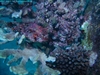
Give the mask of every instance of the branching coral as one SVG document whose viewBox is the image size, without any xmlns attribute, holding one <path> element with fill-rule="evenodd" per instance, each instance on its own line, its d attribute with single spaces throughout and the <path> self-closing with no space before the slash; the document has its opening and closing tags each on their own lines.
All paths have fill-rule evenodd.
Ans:
<svg viewBox="0 0 100 75">
<path fill-rule="evenodd" d="M 0 44 L 6 43 L 6 42 L 14 40 L 14 38 L 19 34 L 17 33 L 15 34 L 11 32 L 12 33 L 5 33 L 4 34 L 3 29 L 0 28 L 0 40 L 3 42 L 0 42 Z"/>
<path fill-rule="evenodd" d="M 53 57 L 46 58 L 48 57 L 43 53 L 41 52 L 37 49 L 31 49 L 17 50 L 10 49 L 6 49 L 4 50 L 0 50 L 0 58 L 6 59 L 8 56 L 12 55 L 15 57 L 13 58 L 9 61 L 8 62 L 7 64 L 9 65 L 14 62 L 16 62 L 19 58 L 23 58 L 22 59 L 19 65 L 15 66 L 11 66 L 10 69 L 10 71 L 14 72 L 16 74 L 20 75 L 24 75 L 28 73 L 28 72 L 25 67 L 26 61 L 27 63 L 29 58 L 33 63 L 33 64 L 37 62 L 38 61 L 42 62 L 41 63 L 41 67 L 42 69 L 41 70 L 43 74 L 43 75 L 47 74 L 48 75 L 51 73 L 52 75 L 51 71 L 55 73 L 56 73 L 58 72 L 54 71 L 48 67 L 47 67 L 45 62 L 48 61 L 52 60 L 50 61 L 54 62 L 55 60 L 55 58 Z"/>
<path fill-rule="evenodd" d="M 34 42 L 40 42 L 47 41 L 48 37 L 47 31 L 48 32 L 46 28 L 44 28 L 41 26 L 35 23 L 31 23 L 23 24 L 25 23 L 21 24 L 17 25 L 19 26 L 14 26 L 13 30 L 14 32 L 18 32 L 23 35 L 31 41 Z"/>
<path fill-rule="evenodd" d="M 0 16 L 6 16 L 10 15 L 13 11 L 14 10 L 4 7 L 0 7 Z"/>
<path fill-rule="evenodd" d="M 12 14 L 12 18 L 21 18 L 22 10 L 18 11 L 20 12 L 15 12 Z"/>
<path fill-rule="evenodd" d="M 82 15 L 80 14 L 82 9 L 83 9 L 83 7 L 80 3 L 82 2 L 80 0 L 76 2 L 77 1 L 70 0 L 72 1 L 60 1 L 62 2 L 56 1 L 44 1 L 44 3 L 42 2 L 38 3 L 38 1 L 36 5 L 35 5 L 37 9 L 37 11 L 36 12 L 32 12 L 32 9 L 28 7 L 31 11 L 29 12 L 32 14 L 27 13 L 26 17 L 27 17 L 26 19 L 30 19 L 28 15 L 33 16 L 32 19 L 34 19 L 34 21 L 27 21 L 29 20 L 25 21 L 29 23 L 18 23 L 18 25 L 13 26 L 12 29 L 15 33 L 17 31 L 22 35 L 26 35 L 24 36 L 30 40 L 30 41 L 35 42 L 42 42 L 50 40 L 50 43 L 54 46 L 56 41 L 58 44 L 58 46 L 65 47 L 68 45 L 72 44 L 74 42 L 80 42 L 77 40 L 79 40 L 81 32 L 79 29 L 81 24 L 84 22 L 84 16 L 80 16 Z M 49 33 L 53 35 L 49 36 Z M 25 9 L 24 6 L 23 9 Z M 25 19 L 25 15 L 24 18 Z M 23 13 L 22 14 L 23 16 Z M 23 20 L 23 17 L 22 18 Z"/>
</svg>

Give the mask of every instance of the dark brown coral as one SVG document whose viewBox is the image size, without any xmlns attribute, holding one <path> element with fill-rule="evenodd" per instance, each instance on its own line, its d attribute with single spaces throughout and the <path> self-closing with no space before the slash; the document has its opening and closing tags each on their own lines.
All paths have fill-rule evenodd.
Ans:
<svg viewBox="0 0 100 75">
<path fill-rule="evenodd" d="M 60 71 L 61 73 L 61 75 L 86 75 L 89 64 L 88 63 L 88 53 L 85 49 L 84 51 L 81 47 L 74 48 L 76 47 L 72 47 L 71 49 L 65 50 L 59 49 L 55 49 L 52 53 L 51 51 L 50 55 L 56 57 L 56 61 L 54 63 L 50 62 L 47 62 L 47 65 L 52 68 Z"/>
<path fill-rule="evenodd" d="M 98 56 L 96 60 L 94 65 L 93 66 L 89 68 L 88 73 L 88 75 L 100 75 L 100 71 L 99 73 L 100 69 L 100 0 L 95 1 L 93 0 L 95 2 L 91 2 L 94 3 L 94 7 L 95 6 L 92 11 L 91 15 L 91 19 L 90 32 L 89 30 L 90 34 L 90 39 L 91 39 L 93 43 L 93 47 L 92 50 L 97 53 Z"/>
</svg>

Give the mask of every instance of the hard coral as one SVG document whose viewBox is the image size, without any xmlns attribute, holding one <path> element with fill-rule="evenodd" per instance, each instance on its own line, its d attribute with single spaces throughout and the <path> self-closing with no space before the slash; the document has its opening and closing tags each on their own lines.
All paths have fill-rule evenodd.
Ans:
<svg viewBox="0 0 100 75">
<path fill-rule="evenodd" d="M 27 63 L 29 58 L 33 63 L 33 64 L 37 62 L 38 61 L 42 62 L 41 63 L 41 68 L 43 68 L 39 70 L 41 70 L 43 74 L 40 75 L 46 75 L 44 74 L 50 75 L 48 74 L 52 73 L 50 74 L 57 73 L 57 71 L 55 71 L 46 66 L 46 63 L 44 62 L 49 61 L 53 61 L 54 63 L 55 59 L 56 58 L 52 57 L 47 58 L 47 56 L 42 52 L 41 52 L 37 49 L 30 49 L 18 50 L 10 49 L 6 49 L 4 50 L 0 50 L 0 58 L 6 59 L 8 56 L 13 55 L 14 57 L 10 60 L 9 60 L 7 64 L 9 65 L 14 62 L 16 62 L 19 58 L 23 58 L 22 59 L 19 65 L 15 66 L 11 66 L 10 69 L 10 71 L 14 72 L 15 74 L 22 75 L 28 74 L 28 72 L 25 67 L 26 63 L 26 61 Z M 55 74 L 53 75 L 58 75 L 56 74 Z M 45 73 L 44 71 L 45 69 Z"/>
<path fill-rule="evenodd" d="M 31 8 L 32 4 L 28 3 L 22 4 L 23 5 L 19 5 L 20 10 L 24 11 L 24 9 L 27 11 L 24 13 L 19 14 L 22 18 L 22 23 L 18 23 L 10 25 L 11 23 L 7 26 L 10 27 L 14 32 L 18 32 L 19 34 L 20 40 L 18 41 L 19 45 L 23 40 L 25 38 L 24 44 L 31 42 L 29 43 L 33 46 L 31 47 L 27 47 L 28 48 L 33 48 L 33 49 L 15 50 L 1 50 L 0 53 L 1 58 L 5 58 L 10 55 L 13 55 L 14 57 L 12 60 L 8 61 L 8 64 L 11 64 L 14 60 L 14 62 L 20 58 L 22 58 L 22 59 L 19 65 L 10 67 L 11 71 L 12 71 L 18 74 L 22 74 L 23 75 L 28 73 L 28 71 L 24 68 L 26 68 L 25 65 L 29 58 L 34 64 L 36 60 L 37 61 L 40 61 L 41 63 L 35 74 L 38 75 L 57 75 L 61 73 L 61 75 L 86 75 L 88 70 L 88 67 L 90 67 L 94 68 L 95 63 L 97 63 L 97 59 L 99 58 L 99 35 L 98 33 L 100 30 L 98 29 L 100 26 L 94 25 L 98 23 L 99 23 L 99 6 L 100 2 L 94 9 L 95 10 L 92 15 L 92 20 L 97 20 L 90 26 L 96 31 L 92 34 L 89 33 L 89 37 L 87 33 L 88 28 L 90 25 L 88 27 L 87 21 L 89 16 L 85 15 L 85 9 L 87 8 L 88 2 L 89 0 L 87 2 L 85 7 L 84 0 L 47 0 L 43 1 L 40 1 L 39 3 L 37 0 L 34 6 L 37 8 L 37 11 L 33 12 Z M 90 37 L 93 37 L 93 49 L 89 49 L 95 51 L 93 52 L 88 52 L 87 49 L 88 45 L 90 47 L 87 42 L 88 42 L 88 36 L 90 41 Z M 38 45 L 45 47 L 44 48 L 40 47 L 41 51 L 45 51 L 44 53 L 39 51 L 38 49 L 34 49 L 34 46 L 37 42 Z M 86 40 L 86 48 L 83 48 L 82 43 L 82 39 Z M 86 27 L 86 29 L 85 30 L 83 26 L 83 30 L 81 30 L 81 25 Z M 55 58 L 48 57 L 45 53 L 47 52 L 48 56 L 52 56 Z M 11 15 L 16 18 L 17 18 L 15 14 L 14 13 L 15 16 Z M 94 72 L 95 71 L 99 70 L 95 68 Z M 50 51 L 47 51 L 48 49 L 45 48 L 49 48 Z M 23 47 L 23 44 L 22 42 L 21 47 Z M 84 37 L 85 33 L 87 35 Z M 25 48 L 26 48 L 26 44 L 24 47 Z M 14 20 L 17 21 L 17 19 Z M 35 47 L 36 48 L 38 48 L 39 47 Z M 39 44 L 41 43 L 42 45 Z M 74 46 L 72 45 L 75 44 Z M 95 36 L 94 35 L 95 32 Z M 51 51 L 52 49 L 52 53 Z"/>
<path fill-rule="evenodd" d="M 89 56 L 87 51 L 83 49 L 80 47 L 71 47 L 71 49 L 65 50 L 60 49 L 56 49 L 50 53 L 51 56 L 56 57 L 56 61 L 54 62 L 47 62 L 47 65 L 51 68 L 52 68 L 61 72 L 61 74 L 59 75 L 86 75 L 89 64 L 89 62 L 88 58 L 89 60 L 88 56 Z"/>
<path fill-rule="evenodd" d="M 7 64 L 9 65 L 14 62 L 18 60 L 19 58 L 23 58 L 22 59 L 19 65 L 15 66 L 11 66 L 10 69 L 10 70 L 16 74 L 23 74 L 23 75 L 28 73 L 25 68 L 25 65 L 28 60 L 28 59 L 32 59 L 31 60 L 34 64 L 34 61 L 36 61 L 39 56 L 40 55 L 37 55 L 38 53 L 38 50 L 34 49 L 36 50 L 30 50 L 26 49 L 22 50 L 16 50 L 10 49 L 12 50 L 7 49 L 5 50 L 0 51 L 0 58 L 2 58 L 6 59 L 6 57 L 10 56 L 8 55 L 12 55 L 15 57 L 9 61 L 8 62 Z M 33 54 L 34 52 L 37 53 L 37 54 Z M 37 57 L 37 58 L 33 58 L 33 57 Z"/>
<path fill-rule="evenodd" d="M 15 12 L 12 14 L 12 18 L 21 18 L 22 12 L 22 10 L 18 11 L 20 12 Z"/>
<path fill-rule="evenodd" d="M 9 33 L 4 33 L 3 29 L 0 28 L 0 40 L 3 42 L 0 42 L 0 44 L 6 43 L 6 42 L 14 40 L 14 37 L 15 39 L 18 34 L 18 33 L 15 34 L 11 32 Z"/>
</svg>

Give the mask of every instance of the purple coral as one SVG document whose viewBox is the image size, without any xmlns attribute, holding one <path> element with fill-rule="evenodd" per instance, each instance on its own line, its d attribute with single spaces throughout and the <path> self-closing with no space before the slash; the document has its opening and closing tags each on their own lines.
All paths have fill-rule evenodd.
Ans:
<svg viewBox="0 0 100 75">
<path fill-rule="evenodd" d="M 8 23 L 6 26 L 9 28 L 11 28 L 12 32 L 17 32 L 20 34 L 15 38 L 19 39 L 19 44 L 22 43 L 20 46 L 22 46 L 25 48 L 24 50 L 6 50 L 0 51 L 0 54 L 1 58 L 5 57 L 5 59 L 7 55 L 13 55 L 16 57 L 7 63 L 11 63 L 21 57 L 23 58 L 20 64 L 20 65 L 12 67 L 11 66 L 11 71 L 12 71 L 18 74 L 24 74 L 28 73 L 25 69 L 25 64 L 29 58 L 32 62 L 36 61 L 40 61 L 42 65 L 39 66 L 36 73 L 37 75 L 41 74 L 42 71 L 43 75 L 46 74 L 48 75 L 52 73 L 55 75 L 59 73 L 57 72 L 61 73 L 61 75 L 85 75 L 87 74 L 88 67 L 91 66 L 91 67 L 96 64 L 95 63 L 96 59 L 98 55 L 94 54 L 96 55 L 94 61 L 92 62 L 93 55 L 88 51 L 84 50 L 83 45 L 81 41 L 84 39 L 85 35 L 84 30 L 81 30 L 81 25 L 90 17 L 86 14 L 87 15 L 82 15 L 82 14 L 84 10 L 84 4 L 83 0 L 60 0 L 54 1 L 48 0 L 46 1 L 41 1 L 34 3 L 36 4 L 30 3 L 26 3 L 19 5 L 18 9 L 23 11 L 20 13 L 21 20 L 22 18 L 21 23 L 17 22 Z M 56 58 L 56 61 L 54 62 L 48 61 L 47 60 L 48 56 L 52 56 Z M 23 39 L 25 39 L 24 42 L 27 43 L 31 42 L 31 48 L 33 49 L 30 49 L 28 45 L 23 46 L 23 43 L 22 44 Z M 38 42 L 39 43 L 35 45 L 39 45 L 39 47 L 35 47 L 40 49 L 41 50 L 36 49 L 35 50 L 33 46 L 35 42 L 36 43 Z M 33 11 L 31 7 L 32 7 L 33 4 L 37 9 L 37 11 Z M 95 16 L 99 21 L 99 17 L 98 17 L 94 15 L 93 15 L 95 19 Z M 12 7 L 10 8 L 13 9 L 12 5 L 8 7 Z M 98 10 L 94 13 L 98 13 L 99 9 Z M 93 43 L 97 42 L 98 41 L 93 41 Z M 27 46 L 29 49 L 26 49 Z M 47 65 L 46 66 L 46 61 L 47 61 Z M 13 11 L 12 10 L 13 13 L 12 14 L 15 12 Z M 81 72 L 82 74 L 78 73 Z M 16 17 L 16 15 L 13 16 Z M 16 21 L 16 19 L 13 20 Z M 91 65 L 89 64 L 92 64 L 92 66 Z"/>
<path fill-rule="evenodd" d="M 12 28 L 14 32 L 18 32 L 22 35 L 26 35 L 24 36 L 30 40 L 30 41 L 35 42 L 42 42 L 47 40 L 48 38 L 47 29 L 42 27 L 43 26 L 40 26 L 34 23 L 28 23 L 30 24 L 27 23 L 25 24 L 20 24 L 16 26 L 15 26 Z"/>
</svg>

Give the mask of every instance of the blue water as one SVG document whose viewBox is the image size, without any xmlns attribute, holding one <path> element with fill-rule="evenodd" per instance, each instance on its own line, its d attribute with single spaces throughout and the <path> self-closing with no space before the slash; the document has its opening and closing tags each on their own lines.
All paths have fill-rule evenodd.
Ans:
<svg viewBox="0 0 100 75">
<path fill-rule="evenodd" d="M 0 59 L 0 75 L 16 75 L 12 73 L 9 71 L 9 68 L 6 64 L 3 59 Z M 16 40 L 13 40 L 15 41 L 5 43 L 5 44 L 0 45 L 0 50 L 2 50 L 6 48 L 7 49 L 11 49 L 12 48 L 17 49 L 18 47 L 16 43 Z"/>
<path fill-rule="evenodd" d="M 10 73 L 9 67 L 5 64 L 8 63 L 3 61 L 5 60 L 1 59 L 0 60 L 0 75 L 16 75 L 14 74 L 11 72 Z M 13 40 L 15 41 L 8 42 L 4 44 L 0 45 L 0 50 L 7 49 L 18 49 L 19 47 L 16 42 L 17 42 L 17 40 Z M 38 66 L 38 64 L 34 64 L 29 60 L 26 64 L 25 66 L 26 68 L 29 72 L 27 75 L 33 75 L 36 70 L 36 69 Z"/>
<path fill-rule="evenodd" d="M 7 62 L 4 62 L 4 60 L 3 59 L 0 59 L 0 75 L 16 75 L 11 72 L 10 72 L 9 67 L 6 64 Z M 17 40 L 16 39 L 14 41 L 8 42 L 7 43 L 0 45 L 0 50 L 3 50 L 3 49 L 18 49 L 20 47 L 17 45 Z M 36 71 L 36 67 L 39 66 L 37 64 L 34 64 L 31 61 L 29 61 L 26 63 L 26 68 L 29 71 L 29 74 L 28 75 L 33 75 L 33 73 Z M 7 16 L 7 17 L 2 17 L 0 16 L 0 20 L 2 20 L 3 21 L 4 20 L 5 22 L 14 22 L 14 19 L 11 18 L 10 16 Z M 33 6 L 32 9 L 34 12 L 37 11 L 36 8 Z M 21 19 L 20 18 L 16 19 L 17 22 L 21 22 Z M 20 3 L 24 3 L 21 1 Z M 30 1 L 30 0 L 27 0 Z M 1 1 L 1 0 L 0 0 Z M 3 1 L 3 0 L 2 1 Z"/>
</svg>

